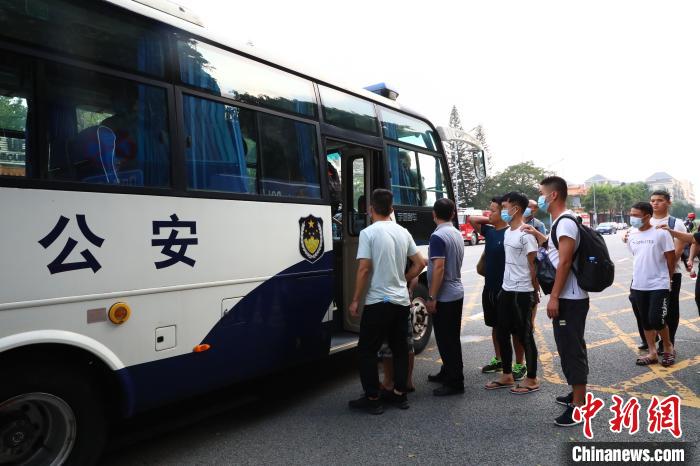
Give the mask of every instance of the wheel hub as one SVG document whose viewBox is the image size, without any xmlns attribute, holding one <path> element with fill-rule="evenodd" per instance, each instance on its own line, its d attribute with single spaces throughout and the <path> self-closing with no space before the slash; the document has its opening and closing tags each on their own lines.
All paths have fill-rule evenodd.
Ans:
<svg viewBox="0 0 700 466">
<path fill-rule="evenodd" d="M 411 307 L 411 314 L 414 340 L 420 340 L 425 334 L 427 330 L 427 321 L 428 315 L 424 300 L 421 298 L 414 298 Z"/>
</svg>

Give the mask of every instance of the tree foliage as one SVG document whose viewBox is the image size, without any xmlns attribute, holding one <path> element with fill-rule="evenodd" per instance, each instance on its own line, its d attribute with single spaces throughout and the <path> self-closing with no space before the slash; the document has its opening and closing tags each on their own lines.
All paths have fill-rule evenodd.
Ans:
<svg viewBox="0 0 700 466">
<path fill-rule="evenodd" d="M 23 99 L 0 96 L 0 128 L 18 131 L 24 131 L 26 126 L 27 108 Z"/>
<path fill-rule="evenodd" d="M 608 213 L 612 215 L 619 214 L 626 215 L 633 204 L 643 201 L 648 201 L 650 196 L 650 192 L 648 187 L 645 183 L 639 182 L 617 186 L 603 185 L 595 185 L 595 190 L 592 185 L 587 194 L 582 200 L 583 207 L 588 211 L 594 212 L 594 197 L 596 213 Z"/>
<path fill-rule="evenodd" d="M 473 207 L 480 208 L 487 208 L 492 198 L 513 191 L 520 192 L 530 199 L 536 199 L 539 195 L 539 182 L 546 177 L 553 174 L 541 167 L 536 166 L 532 161 L 527 161 L 522 163 L 510 166 L 501 172 L 486 178 L 483 188 L 474 198 Z"/>
<path fill-rule="evenodd" d="M 481 154 L 462 141 L 449 141 L 448 146 L 449 151 L 448 158 L 448 164 L 458 206 L 463 207 L 471 206 L 479 192 L 484 189 L 485 178 L 477 168 Z M 490 153 L 484 129 L 480 125 L 470 131 L 483 147 L 483 156 L 486 162 L 487 174 L 490 169 Z M 450 113 L 449 127 L 464 131 L 457 109 L 454 105 Z"/>
</svg>

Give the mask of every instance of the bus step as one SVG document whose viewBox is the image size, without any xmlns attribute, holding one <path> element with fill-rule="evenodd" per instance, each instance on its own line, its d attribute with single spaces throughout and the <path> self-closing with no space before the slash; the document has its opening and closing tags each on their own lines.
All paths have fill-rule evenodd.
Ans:
<svg viewBox="0 0 700 466">
<path fill-rule="evenodd" d="M 359 335 L 355 333 L 347 332 L 339 332 L 332 335 L 331 340 L 329 355 L 330 355 L 354 348 L 357 346 L 359 339 Z"/>
</svg>

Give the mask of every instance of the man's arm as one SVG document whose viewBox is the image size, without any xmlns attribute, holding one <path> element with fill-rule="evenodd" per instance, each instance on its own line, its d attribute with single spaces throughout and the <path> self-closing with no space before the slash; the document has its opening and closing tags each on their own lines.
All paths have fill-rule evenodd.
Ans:
<svg viewBox="0 0 700 466">
<path fill-rule="evenodd" d="M 539 303 L 539 282 L 538 284 L 536 269 L 535 264 L 536 252 L 529 252 L 527 258 L 528 256 L 528 263 L 530 271 L 532 283 L 535 293 L 535 298 L 537 303 Z"/>
<path fill-rule="evenodd" d="M 666 231 L 671 234 L 674 240 L 679 240 L 684 243 L 693 243 L 693 234 L 670 229 L 667 224 L 663 224 L 656 227 L 657 229 L 661 229 Z"/>
<path fill-rule="evenodd" d="M 567 236 L 562 236 L 559 240 L 559 263 L 556 271 L 555 280 L 547 307 L 547 315 L 552 319 L 557 318 L 559 314 L 559 297 L 564 287 L 572 267 L 575 248 L 575 240 Z"/>
<path fill-rule="evenodd" d="M 430 313 L 434 313 L 436 309 L 436 302 L 435 300 L 440 289 L 444 278 L 444 270 L 445 258 L 436 258 L 432 260 L 433 265 L 431 281 L 429 285 L 429 295 L 433 297 L 433 299 L 427 303 L 427 308 Z"/>
<path fill-rule="evenodd" d="M 669 274 L 669 278 L 672 279 L 675 272 L 677 259 L 676 258 L 675 251 L 671 250 L 673 251 L 668 251 L 664 253 L 667 263 Z M 669 283 L 669 288 L 670 286 L 670 281 Z"/>
<path fill-rule="evenodd" d="M 358 269 L 356 275 L 356 284 L 352 302 L 349 307 L 350 314 L 354 317 L 358 316 L 359 302 L 366 290 L 369 282 L 369 277 L 372 270 L 372 263 L 371 259 L 359 259 Z"/>
<path fill-rule="evenodd" d="M 413 255 L 408 257 L 411 262 L 411 266 L 405 275 L 406 282 L 411 282 L 414 278 L 418 277 L 423 270 L 427 264 L 427 262 L 420 252 L 418 252 Z"/>
<path fill-rule="evenodd" d="M 476 231 L 480 234 L 482 233 L 481 229 L 482 225 L 490 224 L 489 223 L 489 217 L 481 216 L 469 216 L 469 220 L 470 224 L 474 227 Z"/>
<path fill-rule="evenodd" d="M 521 226 L 520 230 L 526 233 L 530 234 L 534 236 L 536 240 L 538 245 L 543 245 L 548 239 L 548 237 L 534 227 L 527 224 Z"/>
</svg>

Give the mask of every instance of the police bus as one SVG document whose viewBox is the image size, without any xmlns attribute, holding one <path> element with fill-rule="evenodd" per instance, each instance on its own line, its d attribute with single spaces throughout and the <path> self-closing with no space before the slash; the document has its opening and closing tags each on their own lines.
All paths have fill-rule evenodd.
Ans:
<svg viewBox="0 0 700 466">
<path fill-rule="evenodd" d="M 280 65 L 208 33 L 195 15 L 166 1 L 0 0 L 0 411 L 0 463 L 87 464 L 97 461 L 109 421 L 298 363 L 313 360 L 356 345 L 359 320 L 346 312 L 354 286 L 358 234 L 368 223 L 366 207 L 371 190 L 381 187 L 394 191 L 395 220 L 410 231 L 418 244 L 426 244 L 433 228 L 431 208 L 436 199 L 452 195 L 441 138 L 428 120 L 400 106 L 391 89 L 351 90 Z M 412 319 L 418 350 L 427 344 L 431 325 L 422 300 L 426 287 L 419 285 L 414 295 Z"/>
</svg>

